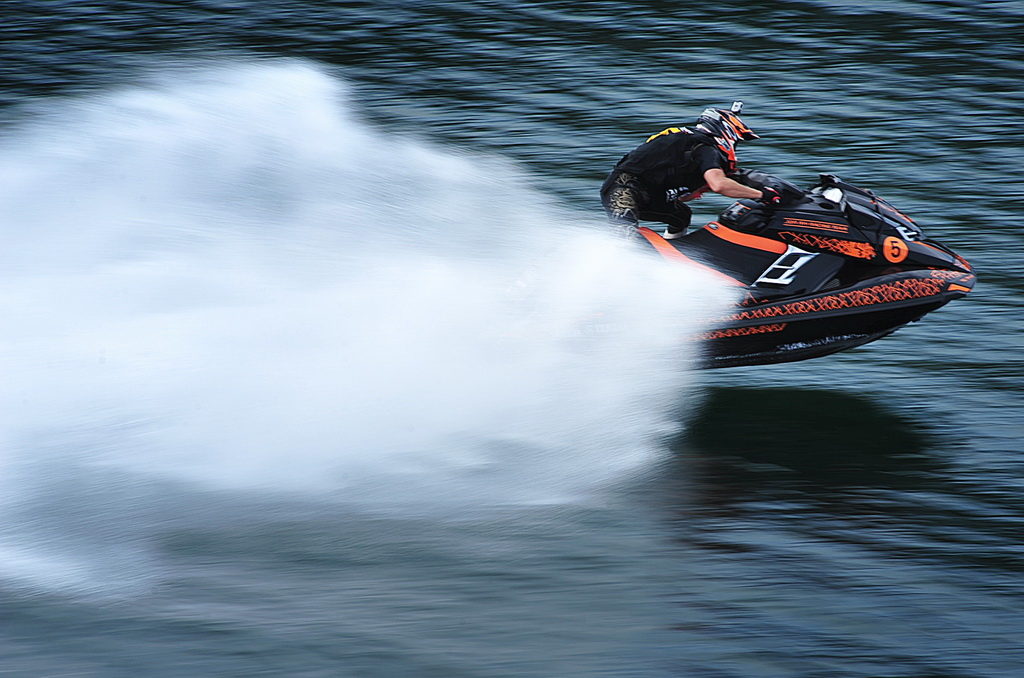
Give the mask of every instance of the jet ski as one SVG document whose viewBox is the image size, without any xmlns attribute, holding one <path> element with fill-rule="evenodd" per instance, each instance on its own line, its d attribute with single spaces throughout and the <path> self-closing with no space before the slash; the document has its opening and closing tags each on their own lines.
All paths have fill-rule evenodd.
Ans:
<svg viewBox="0 0 1024 678">
<path fill-rule="evenodd" d="M 782 204 L 773 207 L 751 200 L 739 200 L 723 211 L 716 221 L 677 239 L 668 239 L 648 228 L 640 228 L 641 244 L 667 259 L 709 268 L 739 291 L 741 299 L 728 315 L 714 320 L 710 329 L 700 335 L 705 368 L 762 365 L 811 359 L 842 351 L 882 338 L 973 290 L 976 278 L 969 263 L 950 249 L 924 235 L 919 225 L 872 191 L 856 187 L 831 174 L 820 174 L 818 183 L 806 190 L 764 172 L 741 171 L 736 179 L 755 188 L 772 187 L 782 195 Z"/>
</svg>

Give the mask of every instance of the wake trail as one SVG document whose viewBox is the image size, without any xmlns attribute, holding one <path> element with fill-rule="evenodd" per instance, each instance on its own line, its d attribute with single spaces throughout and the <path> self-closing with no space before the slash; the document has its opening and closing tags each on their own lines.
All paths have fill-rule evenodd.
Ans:
<svg viewBox="0 0 1024 678">
<path fill-rule="evenodd" d="M 372 506 L 474 505 L 564 501 L 643 467 L 660 453 L 658 439 L 676 426 L 675 414 L 697 346 L 688 340 L 729 296 L 702 272 L 652 261 L 607 232 L 598 217 L 574 213 L 531 187 L 527 176 L 510 162 L 383 133 L 357 117 L 346 82 L 305 61 L 270 61 L 157 72 L 147 84 L 59 102 L 4 135 L 0 164 L 0 222 L 6 247 L 0 253 L 0 445 L 8 517 L 73 477 L 91 477 L 130 507 L 135 482 L 171 481 L 215 491 L 293 491 Z M 7 528 L 14 547 L 45 532 L 15 519 Z M 84 496 L 85 516 L 104 517 L 102 512 Z"/>
</svg>

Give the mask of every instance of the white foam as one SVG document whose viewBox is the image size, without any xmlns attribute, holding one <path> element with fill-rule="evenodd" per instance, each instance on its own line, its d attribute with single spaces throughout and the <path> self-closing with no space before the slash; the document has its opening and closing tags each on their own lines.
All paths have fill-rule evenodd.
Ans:
<svg viewBox="0 0 1024 678">
<path fill-rule="evenodd" d="M 8 485 L 14 472 L 57 475 L 97 465 L 214 488 L 311 492 L 368 503 L 561 501 L 643 466 L 658 454 L 657 438 L 674 425 L 672 414 L 695 348 L 685 340 L 727 297 L 706 275 L 643 256 L 607 232 L 597 215 L 572 214 L 526 184 L 526 177 L 507 161 L 465 154 L 374 128 L 353 115 L 346 84 L 305 61 L 240 64 L 159 74 L 150 84 L 56 104 L 37 121 L 7 135 L 0 158 L 0 316 L 0 438 Z"/>
</svg>

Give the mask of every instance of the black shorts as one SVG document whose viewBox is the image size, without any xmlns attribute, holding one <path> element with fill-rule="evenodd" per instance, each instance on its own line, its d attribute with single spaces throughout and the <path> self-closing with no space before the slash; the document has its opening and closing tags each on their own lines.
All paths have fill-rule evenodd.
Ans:
<svg viewBox="0 0 1024 678">
<path fill-rule="evenodd" d="M 686 229 L 690 224 L 693 212 L 687 204 L 674 200 L 669 200 L 664 192 L 651 193 L 636 176 L 624 172 L 613 171 L 602 185 L 601 192 L 601 200 L 609 219 L 614 222 L 635 222 L 639 220 L 654 221 L 667 224 L 674 230 Z"/>
</svg>

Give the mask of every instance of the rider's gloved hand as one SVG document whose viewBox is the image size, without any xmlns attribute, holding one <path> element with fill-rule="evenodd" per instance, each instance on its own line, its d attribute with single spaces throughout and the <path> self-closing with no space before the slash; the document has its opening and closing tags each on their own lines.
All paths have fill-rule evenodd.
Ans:
<svg viewBox="0 0 1024 678">
<path fill-rule="evenodd" d="M 782 202 L 782 196 L 780 192 L 770 187 L 764 187 L 762 190 L 762 194 L 758 201 L 764 204 L 772 206 L 779 206 Z"/>
</svg>

